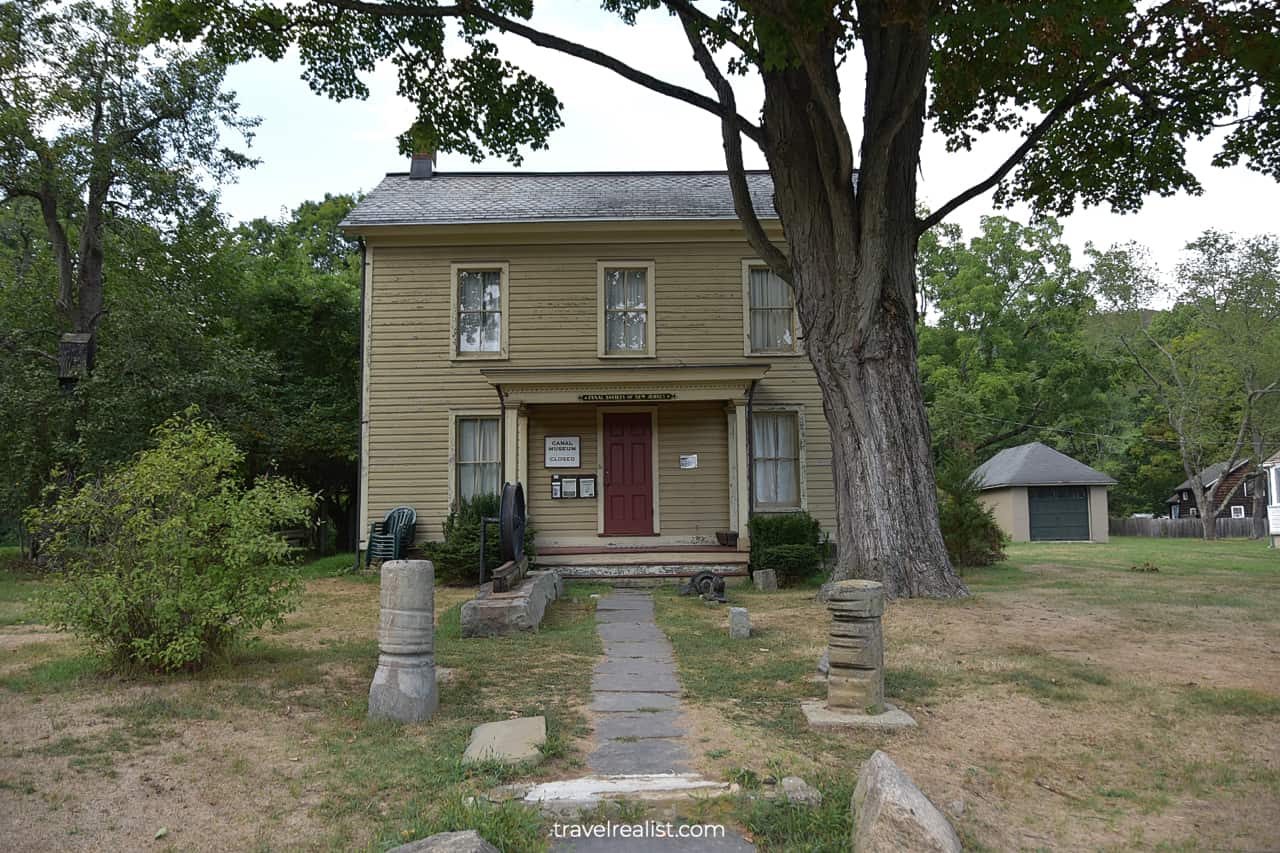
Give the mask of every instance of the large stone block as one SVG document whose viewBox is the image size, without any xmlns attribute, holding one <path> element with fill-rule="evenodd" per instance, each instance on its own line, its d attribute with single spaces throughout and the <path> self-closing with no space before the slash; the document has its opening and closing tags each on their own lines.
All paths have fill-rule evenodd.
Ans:
<svg viewBox="0 0 1280 853">
<path fill-rule="evenodd" d="M 732 607 L 729 612 L 729 631 L 731 639 L 749 639 L 751 631 L 749 615 L 746 608 Z"/>
<path fill-rule="evenodd" d="M 504 636 L 536 630 L 544 617 L 547 607 L 563 593 L 563 581 L 557 571 L 535 571 L 528 573 L 520 585 L 511 591 L 498 593 L 485 588 L 477 598 L 465 603 L 461 609 L 461 633 L 463 637 Z"/>
<path fill-rule="evenodd" d="M 918 851 L 922 853 L 958 853 L 962 850 L 958 835 L 945 817 L 885 753 L 877 750 L 863 765 L 851 802 L 855 823 L 852 842 L 853 853 L 897 853 L 901 851 Z"/>
<path fill-rule="evenodd" d="M 498 849 L 486 841 L 474 830 L 441 833 L 394 848 L 387 853 L 499 853 Z"/>
<path fill-rule="evenodd" d="M 483 724 L 474 728 L 463 756 L 464 763 L 492 760 L 510 764 L 541 761 L 542 755 L 540 748 L 546 741 L 546 718 L 541 716 L 505 720 Z"/>
<path fill-rule="evenodd" d="M 751 575 L 756 589 L 763 591 L 776 591 L 778 587 L 777 575 L 775 570 L 757 570 Z"/>
</svg>

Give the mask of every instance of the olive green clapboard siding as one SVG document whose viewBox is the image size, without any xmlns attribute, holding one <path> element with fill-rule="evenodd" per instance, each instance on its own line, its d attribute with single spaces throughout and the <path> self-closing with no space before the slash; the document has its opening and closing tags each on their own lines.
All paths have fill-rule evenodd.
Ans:
<svg viewBox="0 0 1280 853">
<path fill-rule="evenodd" d="M 590 536 L 597 530 L 597 500 L 583 499 L 565 499 L 555 500 L 551 498 L 551 477 L 556 474 L 567 475 L 597 474 L 597 489 L 602 483 L 597 467 L 597 430 L 595 406 L 529 406 L 528 411 L 528 470 L 526 496 L 530 523 L 534 526 L 538 540 L 543 541 L 563 535 Z M 543 466 L 545 445 L 543 440 L 550 435 L 578 435 L 581 440 L 580 468 L 549 468 Z"/>
<path fill-rule="evenodd" d="M 407 246 L 369 238 L 370 289 L 368 325 L 368 519 L 376 519 L 396 504 L 409 503 L 418 508 L 418 537 L 438 538 L 450 505 L 450 411 L 499 414 L 498 395 L 479 373 L 482 367 L 580 367 L 618 364 L 618 360 L 596 357 L 597 264 L 603 260 L 654 262 L 656 357 L 630 362 L 654 365 L 743 361 L 742 261 L 755 256 L 745 242 L 573 243 L 568 225 L 564 244 L 469 247 Z M 451 264 L 506 262 L 508 266 L 508 360 L 450 359 Z M 827 529 L 834 529 L 834 498 L 830 466 L 830 444 L 816 380 L 806 357 L 768 356 L 771 372 L 756 386 L 756 405 L 800 405 L 805 409 L 806 505 Z M 716 468 L 701 468 L 684 478 L 659 477 L 662 535 L 702 535 L 728 525 L 727 447 Z M 707 408 L 706 435 L 693 436 L 702 447 L 713 429 L 727 442 L 724 411 L 717 406 Z M 677 471 L 680 447 L 663 438 L 660 425 L 660 466 Z M 530 423 L 530 480 L 532 489 L 542 450 Z M 683 513 L 701 512 L 697 520 L 677 513 L 668 525 L 665 517 L 668 500 Z M 667 482 L 690 485 L 691 491 L 666 494 Z M 594 512 L 580 535 L 596 529 Z M 713 474 L 725 481 L 710 486 Z"/>
</svg>

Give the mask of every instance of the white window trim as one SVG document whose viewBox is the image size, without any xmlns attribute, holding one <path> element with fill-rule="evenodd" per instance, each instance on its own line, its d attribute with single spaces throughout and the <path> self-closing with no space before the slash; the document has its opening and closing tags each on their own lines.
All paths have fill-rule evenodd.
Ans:
<svg viewBox="0 0 1280 853">
<path fill-rule="evenodd" d="M 656 356 L 656 304 L 655 263 L 651 260 L 610 260 L 597 262 L 597 357 L 604 359 L 652 358 Z M 646 315 L 646 350 L 642 352 L 607 352 L 606 323 L 605 270 L 618 268 L 646 269 L 647 304 Z"/>
<path fill-rule="evenodd" d="M 510 322 L 509 305 L 509 263 L 504 261 L 476 261 L 450 263 L 450 318 L 451 360 L 460 361 L 485 360 L 505 360 L 509 358 L 508 347 Z M 459 348 L 459 330 L 458 325 L 459 303 L 459 274 L 463 271 L 479 271 L 482 270 L 498 270 L 500 274 L 500 350 L 496 352 L 461 352 Z"/>
<path fill-rule="evenodd" d="M 1245 512 L 1245 507 L 1241 505 L 1231 505 L 1231 519 L 1242 519 L 1246 517 Z"/>
<path fill-rule="evenodd" d="M 502 413 L 496 409 L 449 409 L 449 436 L 447 464 L 448 504 L 450 512 L 455 511 L 458 507 L 457 469 L 456 465 L 457 447 L 458 420 L 470 418 L 491 418 L 498 422 L 499 439 L 498 443 L 499 451 L 499 481 L 503 478 L 502 464 L 503 436 Z"/>
<path fill-rule="evenodd" d="M 789 287 L 792 306 L 792 331 L 793 347 L 789 350 L 756 350 L 752 348 L 751 333 L 750 273 L 752 269 L 768 268 L 767 264 L 758 259 L 743 259 L 741 276 L 742 290 L 744 355 L 748 357 L 766 358 L 771 357 L 789 357 L 805 355 L 794 294 Z"/>
<path fill-rule="evenodd" d="M 794 413 L 797 418 L 798 442 L 799 498 L 800 502 L 798 506 L 767 504 L 761 504 L 755 501 L 755 493 L 754 464 L 756 459 L 754 442 L 750 442 L 748 464 L 751 473 L 750 488 L 750 495 L 752 511 L 766 514 L 802 511 L 807 511 L 807 461 L 805 407 L 800 404 L 770 404 L 768 405 L 753 405 L 751 412 L 753 417 L 758 414 L 777 413 Z M 749 437 L 754 434 L 754 426 L 748 418 L 747 428 Z"/>
<path fill-rule="evenodd" d="M 659 466 L 660 455 L 659 442 L 659 411 L 657 406 L 602 406 L 596 408 L 596 434 L 597 456 L 596 472 L 597 480 L 597 535 L 633 538 L 643 538 L 646 534 L 606 534 L 604 518 L 606 480 L 604 469 L 604 457 L 605 441 L 603 433 L 604 415 L 626 413 L 649 413 L 651 420 L 651 466 L 652 488 L 652 536 L 659 536 L 661 532 Z"/>
</svg>

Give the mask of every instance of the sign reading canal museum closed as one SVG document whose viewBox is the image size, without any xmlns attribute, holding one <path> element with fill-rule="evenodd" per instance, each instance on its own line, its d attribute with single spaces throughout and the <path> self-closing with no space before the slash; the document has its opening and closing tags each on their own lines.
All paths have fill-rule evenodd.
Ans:
<svg viewBox="0 0 1280 853">
<path fill-rule="evenodd" d="M 544 467 L 551 468 L 575 468 L 580 467 L 580 436 L 545 436 Z"/>
</svg>

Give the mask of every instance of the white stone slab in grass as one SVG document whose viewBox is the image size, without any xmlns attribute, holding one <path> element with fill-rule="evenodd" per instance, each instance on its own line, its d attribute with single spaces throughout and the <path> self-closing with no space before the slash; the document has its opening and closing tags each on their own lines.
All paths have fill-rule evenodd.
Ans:
<svg viewBox="0 0 1280 853">
<path fill-rule="evenodd" d="M 541 747 L 546 741 L 546 721 L 544 715 L 482 724 L 474 729 L 463 756 L 464 764 L 491 760 L 509 764 L 515 764 L 527 762 L 534 763 L 542 759 Z"/>
</svg>

